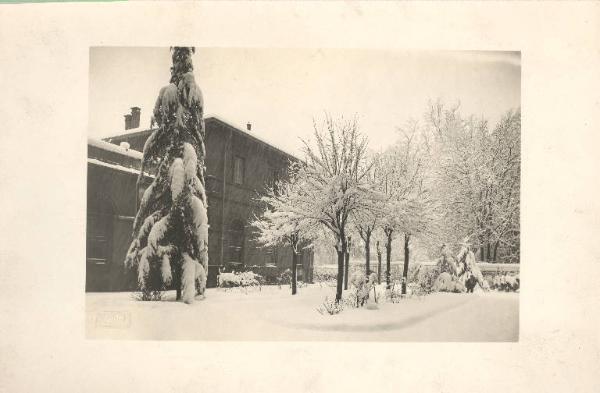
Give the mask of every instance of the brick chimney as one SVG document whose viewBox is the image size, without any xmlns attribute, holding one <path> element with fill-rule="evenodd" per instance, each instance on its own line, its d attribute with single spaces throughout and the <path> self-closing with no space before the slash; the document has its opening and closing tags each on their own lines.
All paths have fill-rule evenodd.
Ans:
<svg viewBox="0 0 600 393">
<path fill-rule="evenodd" d="M 247 131 L 251 131 L 252 125 L 249 121 L 246 126 L 247 126 Z"/>
<path fill-rule="evenodd" d="M 132 128 L 131 124 L 132 122 L 132 115 L 130 114 L 126 114 L 125 116 L 124 114 L 125 122 L 125 130 L 128 130 Z"/>
<path fill-rule="evenodd" d="M 131 107 L 131 113 L 129 114 L 124 115 L 125 119 L 125 130 L 134 129 L 139 127 L 140 125 L 140 121 L 141 109 L 138 107 Z"/>
<path fill-rule="evenodd" d="M 141 109 L 138 107 L 132 107 L 131 110 L 131 128 L 138 128 L 140 125 L 140 119 Z"/>
</svg>

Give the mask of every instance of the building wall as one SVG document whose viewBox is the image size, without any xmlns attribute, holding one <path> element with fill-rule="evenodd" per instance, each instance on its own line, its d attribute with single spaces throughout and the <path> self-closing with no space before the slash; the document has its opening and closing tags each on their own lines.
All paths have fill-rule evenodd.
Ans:
<svg viewBox="0 0 600 393">
<path fill-rule="evenodd" d="M 117 290 L 131 289 L 135 287 L 135 276 L 131 276 L 124 268 L 125 255 L 131 241 L 132 223 L 132 213 L 135 209 L 135 200 L 130 196 L 135 194 L 136 175 L 93 164 L 88 164 L 87 205 L 87 247 L 86 270 L 86 291 Z"/>
<path fill-rule="evenodd" d="M 206 120 L 206 155 L 205 164 L 207 168 L 206 185 L 208 201 L 209 235 L 209 264 L 208 287 L 215 286 L 219 267 L 238 270 L 253 269 L 264 275 L 275 275 L 291 266 L 292 257 L 290 247 L 264 248 L 256 243 L 254 229 L 249 225 L 254 216 L 260 214 L 258 199 L 267 183 L 286 174 L 289 161 L 295 158 L 218 119 L 210 118 Z M 112 226 L 112 241 L 113 252 L 107 266 L 88 262 L 86 290 L 125 290 L 135 288 L 135 276 L 125 271 L 122 263 L 131 240 L 131 229 L 135 208 L 135 174 L 123 173 L 88 163 L 88 221 L 92 222 L 91 232 Z M 146 130 L 107 139 L 110 143 L 117 144 L 128 141 L 131 149 L 141 151 L 152 130 Z M 312 280 L 313 252 L 305 251 L 300 257 L 299 275 Z M 242 185 L 234 182 L 234 165 L 236 156 L 244 161 Z M 101 153 L 90 147 L 88 156 L 94 157 L 100 154 L 110 161 L 120 159 L 109 152 Z M 139 162 L 125 157 L 127 165 L 139 168 Z M 107 199 L 111 201 L 112 213 L 105 207 Z M 94 213 L 102 210 L 107 212 L 100 214 Z M 146 179 L 146 187 L 152 179 Z M 269 269 L 265 265 L 275 265 Z"/>
</svg>

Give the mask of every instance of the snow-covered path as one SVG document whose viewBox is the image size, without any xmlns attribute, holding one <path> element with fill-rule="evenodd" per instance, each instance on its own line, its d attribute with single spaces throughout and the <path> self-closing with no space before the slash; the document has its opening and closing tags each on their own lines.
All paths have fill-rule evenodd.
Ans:
<svg viewBox="0 0 600 393">
<path fill-rule="evenodd" d="M 326 296 L 333 297 L 333 288 L 312 285 L 299 290 L 299 295 L 291 296 L 289 288 L 263 287 L 262 291 L 250 290 L 247 294 L 237 288 L 228 291 L 213 289 L 207 290 L 207 299 L 198 301 L 193 306 L 171 301 L 153 302 L 141 302 L 133 300 L 130 293 L 86 293 L 86 333 L 88 338 L 193 340 L 263 340 L 274 341 L 283 340 L 304 341 L 337 340 L 362 341 L 518 341 L 518 293 L 455 294 L 438 293 L 419 299 L 406 299 L 396 304 L 386 303 L 378 305 L 378 309 L 346 309 L 341 314 L 333 316 L 319 314 L 316 310 Z M 174 299 L 174 292 L 169 292 L 168 299 Z"/>
</svg>

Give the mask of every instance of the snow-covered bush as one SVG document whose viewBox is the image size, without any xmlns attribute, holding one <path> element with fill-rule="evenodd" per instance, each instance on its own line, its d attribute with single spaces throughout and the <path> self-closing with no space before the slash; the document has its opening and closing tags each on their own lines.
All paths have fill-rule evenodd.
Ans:
<svg viewBox="0 0 600 393">
<path fill-rule="evenodd" d="M 158 301 L 162 300 L 162 292 L 160 291 L 141 291 L 139 292 L 134 292 L 132 295 L 133 299 L 140 301 Z"/>
<path fill-rule="evenodd" d="M 465 286 L 459 281 L 455 279 L 447 272 L 442 272 L 436 279 L 433 286 L 433 291 L 438 292 L 448 292 L 461 293 L 466 291 Z"/>
<path fill-rule="evenodd" d="M 261 276 L 251 271 L 247 271 L 249 272 L 245 272 L 239 273 L 241 286 L 245 287 L 252 286 L 260 286 L 260 282 Z"/>
<path fill-rule="evenodd" d="M 291 269 L 287 269 L 281 273 L 278 277 L 277 281 L 280 289 L 282 285 L 291 285 L 292 276 L 292 272 Z"/>
<path fill-rule="evenodd" d="M 385 295 L 386 299 L 386 301 L 393 303 L 399 303 L 402 298 L 404 297 L 401 292 L 401 286 L 399 281 L 395 280 L 391 284 L 390 288 L 386 289 Z"/>
<path fill-rule="evenodd" d="M 416 264 L 409 268 L 407 284 L 407 294 L 411 295 L 422 296 L 429 294 L 433 291 L 433 286 L 436 279 L 440 272 L 435 268 L 425 268 L 420 264 Z"/>
<path fill-rule="evenodd" d="M 371 273 L 368 278 L 362 272 L 358 272 L 353 273 L 349 281 L 352 288 L 351 292 L 351 298 L 356 307 L 360 307 L 364 305 L 369 298 L 369 294 L 371 290 L 375 284 L 376 278 L 376 274 Z"/>
<path fill-rule="evenodd" d="M 222 288 L 243 287 L 260 286 L 261 276 L 253 272 L 249 271 L 247 272 L 220 273 L 218 277 L 218 286 Z"/>
<path fill-rule="evenodd" d="M 329 315 L 334 315 L 338 314 L 343 311 L 344 307 L 343 301 L 337 302 L 334 300 L 330 300 L 327 296 L 321 306 L 318 307 L 317 310 L 320 314 L 324 315 L 328 314 Z"/>
<path fill-rule="evenodd" d="M 490 287 L 495 290 L 502 291 L 517 291 L 520 286 L 520 279 L 518 275 L 497 274 L 493 278 Z"/>
<path fill-rule="evenodd" d="M 332 286 L 336 286 L 337 274 L 333 272 L 324 271 L 320 271 L 315 269 L 314 275 L 313 277 L 315 282 L 319 283 L 320 287 L 323 287 L 323 285 Z"/>
<path fill-rule="evenodd" d="M 517 291 L 519 288 L 520 284 L 520 280 L 519 276 L 507 275 L 505 280 L 506 284 L 507 285 L 505 287 L 507 291 Z"/>
<path fill-rule="evenodd" d="M 297 281 L 297 286 L 300 288 L 304 288 L 308 286 L 308 283 L 304 281 L 300 280 Z"/>
<path fill-rule="evenodd" d="M 217 279 L 217 283 L 218 287 L 225 288 L 236 287 L 241 285 L 239 276 L 235 273 L 220 273 Z"/>
</svg>

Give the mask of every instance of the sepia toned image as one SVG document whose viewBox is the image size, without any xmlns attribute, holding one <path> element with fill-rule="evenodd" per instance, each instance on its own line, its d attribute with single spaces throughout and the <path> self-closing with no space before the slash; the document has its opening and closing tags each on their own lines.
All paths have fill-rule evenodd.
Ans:
<svg viewBox="0 0 600 393">
<path fill-rule="evenodd" d="M 86 333 L 87 339 L 321 341 L 512 342 L 519 341 L 521 150 L 521 52 L 481 51 L 415 51 L 348 49 L 203 48 L 202 47 L 90 47 L 89 118 L 87 147 L 86 256 L 85 281 Z"/>
</svg>

